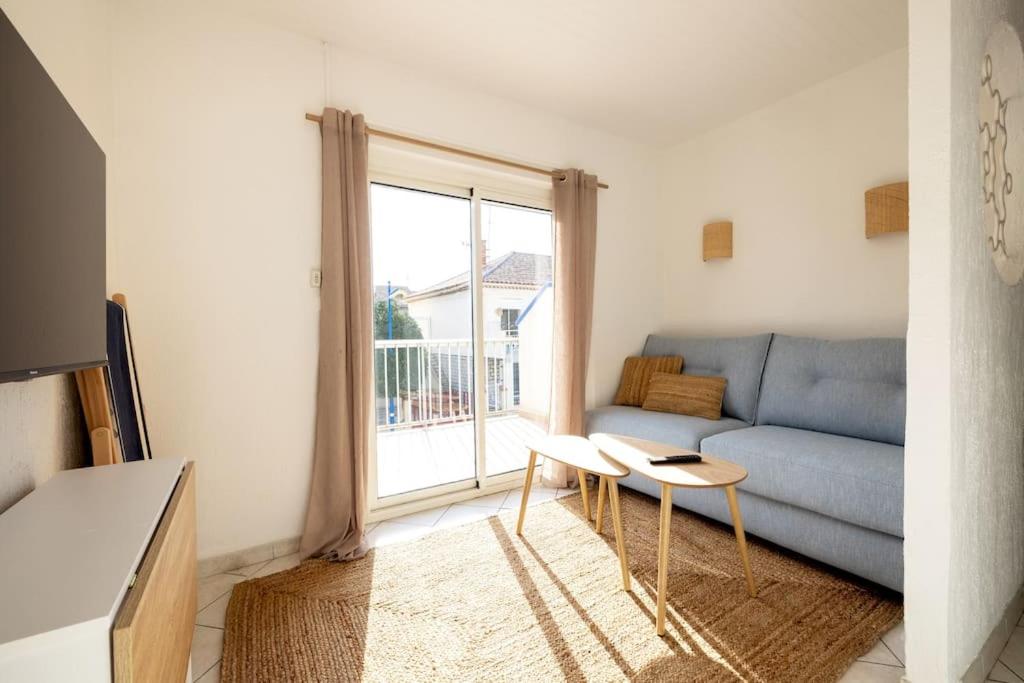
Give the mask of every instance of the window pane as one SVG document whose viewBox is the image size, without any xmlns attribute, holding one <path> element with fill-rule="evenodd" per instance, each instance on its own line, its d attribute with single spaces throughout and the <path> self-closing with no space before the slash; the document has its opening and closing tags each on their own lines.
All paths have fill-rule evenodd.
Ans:
<svg viewBox="0 0 1024 683">
<path fill-rule="evenodd" d="M 552 275 L 553 234 L 551 212 L 487 201 L 482 203 L 481 230 L 486 264 L 483 277 L 484 344 L 487 412 L 485 423 L 486 470 L 488 476 L 523 469 L 527 463 L 526 442 L 546 433 L 549 409 L 553 302 Z"/>
<path fill-rule="evenodd" d="M 377 494 L 379 498 L 476 478 L 473 403 L 471 251 L 471 209 L 467 199 L 377 184 L 371 186 L 372 213 L 377 445 Z"/>
</svg>

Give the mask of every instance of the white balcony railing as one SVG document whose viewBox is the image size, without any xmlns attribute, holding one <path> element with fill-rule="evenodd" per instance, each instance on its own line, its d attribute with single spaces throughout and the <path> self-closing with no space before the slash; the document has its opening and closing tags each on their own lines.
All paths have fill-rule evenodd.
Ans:
<svg viewBox="0 0 1024 683">
<path fill-rule="evenodd" d="M 378 431 L 470 420 L 474 416 L 473 393 L 473 345 L 470 339 L 440 339 L 436 340 L 376 340 L 375 347 L 376 420 Z M 513 411 L 519 406 L 519 338 L 484 339 L 485 401 L 487 415 L 498 415 Z"/>
</svg>

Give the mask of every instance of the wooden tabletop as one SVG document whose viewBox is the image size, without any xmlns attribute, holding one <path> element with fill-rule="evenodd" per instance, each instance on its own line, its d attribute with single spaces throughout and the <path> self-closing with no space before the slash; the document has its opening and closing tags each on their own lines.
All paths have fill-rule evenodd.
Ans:
<svg viewBox="0 0 1024 683">
<path fill-rule="evenodd" d="M 567 435 L 556 435 L 544 437 L 527 445 L 530 449 L 543 456 L 596 475 L 617 478 L 623 477 L 629 474 L 629 469 L 615 461 L 601 454 L 597 447 L 587 439 L 583 437 Z"/>
<path fill-rule="evenodd" d="M 647 458 L 696 452 L 653 441 L 618 435 L 601 433 L 591 435 L 590 439 L 605 455 L 627 467 L 661 483 L 677 487 L 696 488 L 722 487 L 736 484 L 747 477 L 747 471 L 739 465 L 702 453 L 702 462 L 693 464 L 671 465 L 650 465 Z"/>
</svg>

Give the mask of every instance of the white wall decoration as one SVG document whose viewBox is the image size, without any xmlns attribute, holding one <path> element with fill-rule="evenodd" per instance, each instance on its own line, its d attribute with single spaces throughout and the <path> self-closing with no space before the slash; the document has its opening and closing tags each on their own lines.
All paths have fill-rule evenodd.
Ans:
<svg viewBox="0 0 1024 683">
<path fill-rule="evenodd" d="M 1004 22 L 1000 22 L 986 41 L 979 93 L 979 126 L 984 198 L 983 221 L 988 246 L 997 272 L 1008 285 L 1017 285 L 1024 275 L 1024 185 L 1015 191 L 1015 181 L 1024 181 L 1024 137 L 1021 128 L 1024 118 L 1021 96 L 1024 88 L 1024 52 L 1016 29 Z"/>
</svg>

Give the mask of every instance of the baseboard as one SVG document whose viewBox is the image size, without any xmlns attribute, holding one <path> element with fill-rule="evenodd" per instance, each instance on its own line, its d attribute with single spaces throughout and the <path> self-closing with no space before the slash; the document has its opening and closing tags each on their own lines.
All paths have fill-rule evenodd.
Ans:
<svg viewBox="0 0 1024 683">
<path fill-rule="evenodd" d="M 981 683 L 985 681 L 1010 637 L 1024 610 L 1024 586 L 1021 586 L 1008 604 L 1000 620 L 985 642 L 980 652 L 960 679 L 964 683 Z"/>
<path fill-rule="evenodd" d="M 294 553 L 298 551 L 300 537 L 294 537 L 247 548 L 220 555 L 202 559 L 198 561 L 198 577 L 202 578 L 229 571 L 260 562 L 266 561 Z"/>
</svg>

